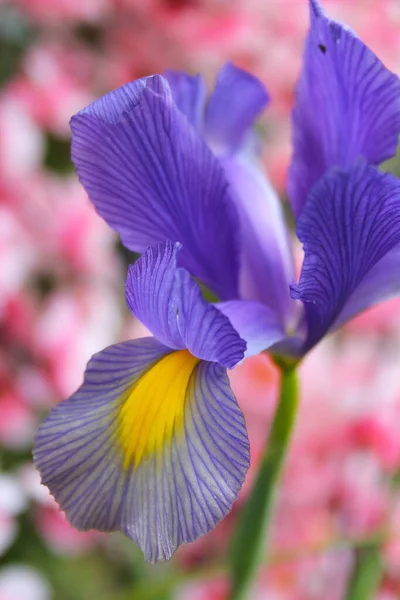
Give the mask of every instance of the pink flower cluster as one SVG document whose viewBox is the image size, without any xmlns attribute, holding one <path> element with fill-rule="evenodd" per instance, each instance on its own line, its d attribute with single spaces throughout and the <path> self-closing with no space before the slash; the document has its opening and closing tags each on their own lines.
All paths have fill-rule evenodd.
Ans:
<svg viewBox="0 0 400 600">
<path fill-rule="evenodd" d="M 67 136 L 70 114 L 89 101 L 93 94 L 74 75 L 76 58 L 72 52 L 65 59 L 65 49 L 39 39 L 36 44 L 28 48 L 20 69 L 6 84 L 0 94 L 0 443 L 3 452 L 10 454 L 30 451 L 33 435 L 43 411 L 68 395 L 80 384 L 83 370 L 90 355 L 120 337 L 123 318 L 123 271 L 115 250 L 116 238 L 95 213 L 75 175 L 60 175 L 45 167 L 47 136 Z M 70 527 L 47 492 L 43 497 L 37 474 L 33 472 L 34 481 L 27 484 L 27 466 L 0 476 L 0 555 L 7 551 L 18 533 L 18 515 L 29 508 L 32 520 L 38 532 L 53 550 L 70 552 L 88 548 L 94 536 L 80 534 Z"/>
<path fill-rule="evenodd" d="M 41 412 L 68 395 L 79 385 L 87 359 L 96 351 L 129 335 L 137 326 L 128 320 L 123 298 L 124 268 L 114 235 L 97 216 L 73 173 L 61 174 L 48 168 L 53 138 L 66 145 L 69 117 L 94 97 L 133 78 L 170 67 L 202 72 L 210 82 L 219 66 L 228 59 L 260 76 L 272 95 L 272 104 L 263 122 L 265 134 L 265 164 L 274 183 L 283 191 L 289 157 L 290 110 L 307 22 L 307 2 L 277 0 L 14 0 L 13 7 L 35 33 L 15 72 L 0 91 L 0 446 L 9 455 L 28 450 Z M 279 497 L 272 538 L 270 567 L 261 571 L 253 597 L 268 600 L 341 600 L 352 565 L 354 545 L 382 530 L 386 574 L 378 600 L 395 600 L 400 594 L 400 497 L 392 478 L 400 467 L 400 383 L 397 358 L 400 352 L 400 303 L 396 300 L 368 312 L 312 353 L 301 369 L 301 411 Z M 246 417 L 252 446 L 252 468 L 241 497 L 231 515 L 206 537 L 178 552 L 177 563 L 186 570 L 220 561 L 257 466 L 276 400 L 279 375 L 265 357 L 246 361 L 232 376 L 233 385 Z M 7 552 L 18 533 L 18 515 L 27 510 L 36 530 L 54 553 L 88 552 L 93 545 L 106 543 L 101 535 L 81 534 L 71 529 L 25 459 L 14 471 L 0 474 L 0 555 Z M 347 21 L 393 70 L 400 69 L 400 12 L 397 0 L 368 0 L 350 3 L 345 0 L 325 0 L 330 13 Z M 223 574 L 181 586 L 179 599 L 224 599 L 228 587 Z M 0 573 L 0 598 L 30 598 L 13 584 L 24 565 Z M 36 597 L 45 600 L 51 594 L 40 577 L 30 588 L 41 590 Z"/>
</svg>

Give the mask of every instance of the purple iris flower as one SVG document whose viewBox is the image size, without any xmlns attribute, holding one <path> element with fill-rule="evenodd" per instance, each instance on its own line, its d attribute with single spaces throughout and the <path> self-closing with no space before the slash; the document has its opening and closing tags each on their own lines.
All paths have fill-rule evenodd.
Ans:
<svg viewBox="0 0 400 600">
<path fill-rule="evenodd" d="M 104 531 L 121 530 L 141 547 L 148 561 L 168 560 L 179 544 L 193 540 L 213 528 L 229 511 L 240 489 L 249 465 L 249 446 L 243 415 L 230 388 L 226 370 L 242 359 L 246 346 L 225 316 L 212 305 L 203 300 L 200 289 L 186 270 L 177 267 L 178 243 L 165 242 L 147 250 L 129 270 L 126 285 L 126 299 L 131 312 L 148 327 L 154 336 L 110 346 L 92 357 L 88 364 L 83 384 L 71 397 L 57 406 L 40 426 L 35 440 L 34 459 L 40 470 L 43 483 L 48 486 L 73 525 L 82 530 L 95 528 Z"/>
<path fill-rule="evenodd" d="M 244 421 L 228 383 L 226 371 L 247 355 L 267 350 L 283 361 L 296 362 L 330 331 L 364 309 L 400 291 L 400 181 L 376 167 L 395 153 L 400 126 L 400 82 L 350 30 L 328 18 L 316 0 L 309 0 L 311 20 L 293 114 L 293 156 L 287 189 L 305 255 L 299 281 L 295 281 L 290 235 L 278 199 L 258 165 L 258 139 L 251 126 L 270 100 L 262 84 L 254 77 L 228 63 L 219 73 L 214 91 L 207 101 L 203 79 L 174 71 L 134 81 L 92 103 L 72 118 L 72 155 L 79 177 L 96 209 L 130 249 L 143 254 L 129 271 L 126 288 L 128 306 L 155 336 L 112 346 L 90 359 L 81 389 L 51 412 L 40 428 L 35 443 L 35 460 L 44 480 L 74 526 L 82 529 L 121 530 L 138 543 L 149 561 L 168 559 L 180 543 L 193 540 L 213 527 L 231 509 L 248 469 L 248 444 Z M 202 281 L 221 301 L 207 305 L 192 277 Z"/>
</svg>

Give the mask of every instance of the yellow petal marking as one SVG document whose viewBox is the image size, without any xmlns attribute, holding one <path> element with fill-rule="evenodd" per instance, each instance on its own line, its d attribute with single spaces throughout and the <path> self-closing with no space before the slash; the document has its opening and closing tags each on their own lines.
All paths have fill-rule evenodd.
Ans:
<svg viewBox="0 0 400 600">
<path fill-rule="evenodd" d="M 175 432 L 182 431 L 184 426 L 184 412 L 186 397 L 186 393 L 190 378 L 199 360 L 186 350 L 180 350 L 169 354 L 156 363 L 131 387 L 126 396 L 118 416 L 118 424 L 116 435 L 124 456 L 124 469 L 132 465 L 136 466 L 147 456 L 158 451 L 162 451 Z"/>
</svg>

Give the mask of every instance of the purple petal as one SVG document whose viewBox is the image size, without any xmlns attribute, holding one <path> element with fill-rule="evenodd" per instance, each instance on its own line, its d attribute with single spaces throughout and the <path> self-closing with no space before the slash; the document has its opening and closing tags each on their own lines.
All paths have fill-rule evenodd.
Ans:
<svg viewBox="0 0 400 600">
<path fill-rule="evenodd" d="M 231 369 L 243 357 L 246 346 L 228 320 L 219 310 L 204 300 L 199 287 L 191 278 L 187 271 L 177 267 L 177 256 L 181 245 L 167 242 L 147 250 L 129 269 L 126 286 L 126 296 L 128 305 L 133 314 L 165 345 L 175 349 L 187 348 L 192 354 L 201 359 L 218 362 Z"/>
<path fill-rule="evenodd" d="M 275 344 L 285 339 L 286 335 L 279 320 L 274 312 L 265 305 L 259 302 L 248 300 L 235 300 L 217 304 L 219 310 L 228 317 L 231 323 L 242 339 L 246 340 L 247 346 L 245 357 L 253 356 L 269 348 Z"/>
<path fill-rule="evenodd" d="M 234 206 L 228 194 L 226 180 L 220 164 L 174 103 L 167 81 L 159 75 L 128 84 L 96 101 L 72 118 L 72 156 L 79 176 L 99 214 L 119 233 L 124 244 L 133 251 L 143 252 L 150 246 L 166 239 L 183 242 L 181 261 L 193 274 L 201 279 L 224 300 L 237 296 L 237 260 L 236 239 L 237 219 Z"/>
<path fill-rule="evenodd" d="M 176 378 L 181 378 L 181 373 L 166 372 L 162 380 L 157 376 L 160 366 L 167 365 L 185 351 L 165 355 L 165 348 L 150 338 L 112 346 L 92 358 L 87 369 L 83 385 L 72 397 L 55 407 L 41 425 L 35 440 L 34 457 L 44 485 L 48 486 L 72 525 L 81 530 L 121 531 L 139 545 L 148 561 L 155 562 L 169 559 L 180 543 L 192 541 L 210 530 L 229 512 L 242 484 L 249 465 L 249 446 L 243 416 L 230 389 L 225 370 L 217 364 L 199 362 L 193 369 L 188 381 L 176 397 Z M 137 449 L 144 429 L 162 444 L 154 446 L 146 439 L 146 454 L 138 460 L 129 457 L 121 439 L 132 430 L 132 438 L 127 441 Z M 160 401 L 168 404 L 169 412 L 161 408 Z M 140 390 L 140 403 L 134 396 Z M 171 418 L 170 410 L 177 412 Z"/>
<path fill-rule="evenodd" d="M 204 115 L 206 96 L 206 89 L 204 80 L 201 75 L 192 76 L 180 71 L 166 70 L 164 76 L 168 82 L 171 89 L 173 100 L 178 108 L 188 119 L 191 124 L 198 132 L 202 132 L 204 123 Z"/>
<path fill-rule="evenodd" d="M 343 309 L 335 321 L 334 325 L 335 329 L 360 312 L 379 302 L 382 302 L 400 294 L 400 245 L 396 245 L 393 249 L 388 252 L 369 272 L 364 278 L 347 301 Z"/>
<path fill-rule="evenodd" d="M 279 199 L 253 158 L 242 153 L 222 161 L 232 192 L 232 198 L 236 203 L 240 224 L 240 261 L 239 294 L 241 298 L 261 301 L 276 314 L 283 327 L 290 327 L 295 307 L 289 291 L 289 286 L 294 280 L 294 269 L 289 234 Z"/>
<path fill-rule="evenodd" d="M 293 113 L 293 139 L 294 153 L 288 181 L 288 191 L 295 215 L 299 215 L 308 194 L 314 183 L 332 166 L 347 167 L 358 157 L 363 156 L 370 164 L 378 164 L 395 155 L 400 127 L 400 79 L 389 71 L 373 53 L 356 35 L 343 25 L 329 19 L 315 0 L 310 0 L 311 14 L 311 27 L 306 42 L 303 68 L 297 88 L 295 105 Z"/>
<path fill-rule="evenodd" d="M 263 84 L 254 76 L 230 63 L 226 63 L 219 73 L 214 91 L 211 96 L 207 105 L 205 125 L 205 138 L 212 149 L 219 155 L 236 151 L 243 143 L 254 121 L 269 102 L 269 97 Z"/>
<path fill-rule="evenodd" d="M 308 339 L 306 349 L 314 345 L 329 329 L 344 321 L 340 314 L 354 314 L 354 310 L 365 308 L 385 297 L 390 280 L 390 274 L 387 270 L 387 258 L 397 247 L 400 242 L 400 181 L 390 174 L 385 174 L 364 163 L 360 163 L 348 172 L 334 170 L 325 175 L 313 189 L 301 214 L 297 226 L 298 237 L 303 243 L 305 255 L 299 284 L 292 286 L 292 296 L 304 302 L 308 325 Z M 379 282 L 379 264 L 385 268 L 385 285 L 379 290 L 372 285 Z M 392 269 L 393 285 L 397 286 L 399 279 L 398 268 Z M 360 300 L 359 285 L 363 293 L 372 293 Z M 348 300 L 352 303 L 349 312 Z"/>
</svg>

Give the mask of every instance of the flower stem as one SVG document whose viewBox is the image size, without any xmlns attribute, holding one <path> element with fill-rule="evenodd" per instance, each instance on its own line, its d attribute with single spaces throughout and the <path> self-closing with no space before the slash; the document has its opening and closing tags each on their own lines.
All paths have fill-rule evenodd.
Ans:
<svg viewBox="0 0 400 600">
<path fill-rule="evenodd" d="M 355 561 L 347 592 L 346 600 L 373 600 L 376 596 L 376 592 L 380 583 L 383 571 L 383 563 L 380 544 L 373 541 L 370 545 L 357 549 L 355 553 Z"/>
<path fill-rule="evenodd" d="M 296 415 L 298 400 L 298 391 L 297 376 L 295 368 L 281 369 L 281 385 L 278 403 L 267 442 L 252 491 L 245 506 L 232 542 L 230 556 L 231 583 L 232 581 L 230 600 L 244 600 L 250 588 L 254 574 L 264 554 L 268 527 L 271 517 L 275 492 L 286 453 Z"/>
</svg>

